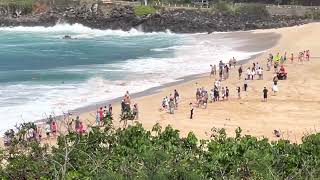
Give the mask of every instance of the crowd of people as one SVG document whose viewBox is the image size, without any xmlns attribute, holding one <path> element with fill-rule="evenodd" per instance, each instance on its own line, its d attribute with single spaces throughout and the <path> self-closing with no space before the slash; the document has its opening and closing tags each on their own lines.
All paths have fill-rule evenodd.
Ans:
<svg viewBox="0 0 320 180">
<path fill-rule="evenodd" d="M 180 97 L 180 95 L 176 89 L 175 89 L 173 93 L 169 95 L 169 99 L 168 96 L 164 97 L 161 104 L 162 104 L 160 110 L 161 111 L 165 111 L 171 114 L 174 114 L 175 110 L 179 109 L 178 108 L 178 105 Z"/>
<path fill-rule="evenodd" d="M 129 91 L 127 91 L 123 98 L 121 102 L 121 115 L 122 119 L 126 119 L 131 120 L 138 119 L 139 117 L 139 112 L 138 105 L 139 104 L 135 103 L 132 105 L 131 101 L 131 97 L 130 96 Z"/>
</svg>

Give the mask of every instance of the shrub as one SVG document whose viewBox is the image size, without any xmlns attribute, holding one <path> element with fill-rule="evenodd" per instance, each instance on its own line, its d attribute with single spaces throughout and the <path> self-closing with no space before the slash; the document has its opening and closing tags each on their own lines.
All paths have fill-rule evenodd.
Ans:
<svg viewBox="0 0 320 180">
<path fill-rule="evenodd" d="M 251 17 L 265 18 L 270 17 L 270 15 L 266 8 L 267 7 L 263 4 L 253 3 L 249 4 L 245 4 L 238 7 L 235 10 L 236 13 L 244 16 Z"/>
<path fill-rule="evenodd" d="M 156 13 L 156 9 L 154 7 L 150 6 L 137 6 L 135 7 L 134 8 L 134 12 L 136 16 L 143 16 L 151 14 L 155 14 Z"/>
<path fill-rule="evenodd" d="M 320 18 L 320 10 L 317 10 L 313 9 L 311 10 L 307 12 L 306 11 L 305 17 L 308 18 L 315 19 L 319 20 Z"/>
<path fill-rule="evenodd" d="M 226 1 L 220 1 L 222 0 L 218 1 L 215 5 L 214 3 L 214 8 L 215 12 L 229 13 L 232 12 L 232 4 L 231 4 Z"/>
</svg>

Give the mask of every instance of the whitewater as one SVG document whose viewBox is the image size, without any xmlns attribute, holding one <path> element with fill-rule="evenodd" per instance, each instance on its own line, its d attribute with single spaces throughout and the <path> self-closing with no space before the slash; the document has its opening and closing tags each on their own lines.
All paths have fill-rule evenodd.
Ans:
<svg viewBox="0 0 320 180">
<path fill-rule="evenodd" d="M 247 52 L 236 50 L 243 42 L 228 38 L 218 34 L 212 35 L 214 38 L 205 38 L 209 35 L 199 34 L 175 34 L 168 31 L 160 33 L 144 33 L 134 29 L 127 32 L 119 30 L 102 30 L 92 29 L 79 24 L 59 24 L 52 27 L 0 27 L 0 129 L 3 130 L 12 127 L 16 124 L 27 121 L 33 121 L 45 118 L 51 114 L 58 115 L 82 107 L 113 99 L 122 96 L 127 90 L 131 93 L 139 92 L 171 82 L 180 81 L 183 77 L 208 72 L 210 69 L 209 64 L 216 64 L 221 60 L 227 62 L 232 56 L 241 61 L 261 52 Z M 69 40 L 63 39 L 63 35 L 69 35 L 74 38 Z"/>
</svg>

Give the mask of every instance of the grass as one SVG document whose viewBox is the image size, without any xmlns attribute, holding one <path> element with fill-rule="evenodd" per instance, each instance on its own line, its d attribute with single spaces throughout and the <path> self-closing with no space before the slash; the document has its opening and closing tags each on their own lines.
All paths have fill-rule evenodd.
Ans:
<svg viewBox="0 0 320 180">
<path fill-rule="evenodd" d="M 135 6 L 134 8 L 134 12 L 136 16 L 143 16 L 151 14 L 155 14 L 156 13 L 156 9 L 154 7 L 150 6 L 145 6 L 141 5 L 143 6 Z"/>
<path fill-rule="evenodd" d="M 0 0 L 0 5 L 10 5 L 8 4 L 17 5 L 21 5 L 19 6 L 23 5 L 21 6 L 32 5 L 34 1 L 35 0 Z"/>
</svg>

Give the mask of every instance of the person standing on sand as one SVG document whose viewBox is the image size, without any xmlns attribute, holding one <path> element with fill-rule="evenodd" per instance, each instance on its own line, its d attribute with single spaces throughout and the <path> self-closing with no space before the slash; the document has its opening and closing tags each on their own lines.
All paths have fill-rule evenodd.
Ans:
<svg viewBox="0 0 320 180">
<path fill-rule="evenodd" d="M 246 71 L 247 77 L 247 79 L 250 79 L 251 75 L 251 71 L 249 66 Z"/>
<path fill-rule="evenodd" d="M 267 97 L 268 91 L 266 87 L 264 87 L 263 92 L 263 99 L 264 97 L 263 101 L 266 102 L 267 102 Z"/>
<path fill-rule="evenodd" d="M 190 105 L 190 119 L 193 119 L 194 109 L 193 105 L 190 101 L 189 107 Z"/>
<path fill-rule="evenodd" d="M 306 53 L 306 60 L 309 61 L 310 59 L 310 50 L 307 50 Z"/>
<path fill-rule="evenodd" d="M 214 76 L 214 72 L 213 65 L 210 65 L 211 68 L 210 77 L 213 76 Z"/>
<path fill-rule="evenodd" d="M 242 73 L 243 72 L 242 65 L 241 65 L 238 70 L 239 78 L 240 81 Z"/>
<path fill-rule="evenodd" d="M 45 127 L 45 131 L 48 139 L 49 137 L 50 139 L 51 127 L 49 121 L 48 123 L 46 123 Z"/>
<path fill-rule="evenodd" d="M 100 126 L 100 115 L 99 110 L 97 110 L 96 115 L 96 125 Z"/>
<path fill-rule="evenodd" d="M 291 58 L 290 56 L 291 63 L 293 63 L 294 57 L 293 53 L 291 53 Z"/>
<path fill-rule="evenodd" d="M 244 84 L 244 91 L 247 92 L 248 85 L 248 81 L 245 77 Z"/>
<path fill-rule="evenodd" d="M 235 58 L 233 56 L 233 61 L 234 69 L 236 66 L 237 62 Z"/>
<path fill-rule="evenodd" d="M 178 107 L 178 102 L 180 97 L 178 92 L 175 88 L 174 93 L 174 98 L 176 110 Z"/>
<path fill-rule="evenodd" d="M 268 60 L 267 63 L 267 71 L 270 71 L 271 67 L 272 60 Z"/>
<path fill-rule="evenodd" d="M 261 67 L 259 67 L 258 72 L 257 70 L 258 74 L 259 80 L 262 80 L 263 69 L 262 71 Z"/>
<path fill-rule="evenodd" d="M 226 93 L 225 91 L 226 100 L 228 100 L 229 94 L 229 90 L 227 86 L 225 89 Z"/>
<path fill-rule="evenodd" d="M 241 97 L 241 93 L 240 95 L 241 91 L 241 89 L 238 85 L 237 89 L 238 97 L 239 100 Z"/>
<path fill-rule="evenodd" d="M 273 83 L 272 90 L 274 94 L 275 96 L 278 91 L 277 82 L 278 84 L 278 78 L 276 75 L 273 79 Z"/>
<path fill-rule="evenodd" d="M 224 101 L 225 97 L 225 92 L 226 94 L 224 87 L 222 87 L 221 91 L 222 101 Z"/>
<path fill-rule="evenodd" d="M 252 68 L 251 73 L 251 80 L 255 80 L 254 79 L 256 72 L 255 68 Z"/>
</svg>

